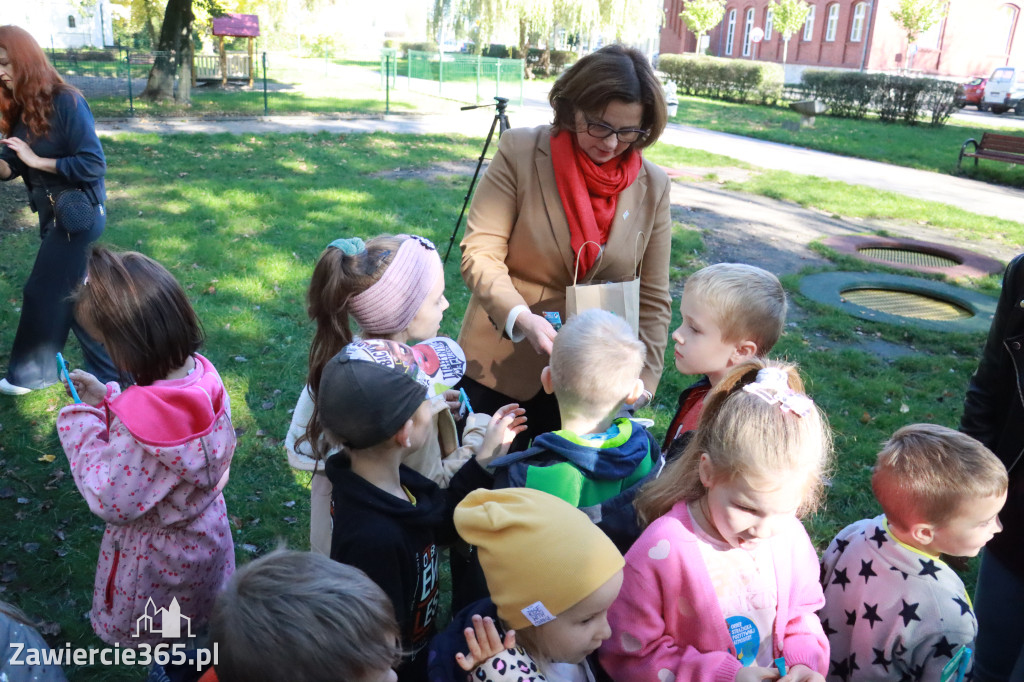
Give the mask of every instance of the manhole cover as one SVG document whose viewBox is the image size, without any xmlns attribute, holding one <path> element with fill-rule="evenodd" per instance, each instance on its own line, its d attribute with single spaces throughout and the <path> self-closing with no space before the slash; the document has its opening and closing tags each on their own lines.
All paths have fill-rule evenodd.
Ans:
<svg viewBox="0 0 1024 682">
<path fill-rule="evenodd" d="M 813 300 L 839 309 L 855 317 L 900 326 L 914 326 L 938 331 L 987 332 L 995 312 L 996 299 L 978 292 L 936 281 L 889 273 L 837 272 L 808 275 L 799 282 L 800 293 Z"/>
<path fill-rule="evenodd" d="M 899 268 L 946 275 L 952 277 L 965 277 L 978 278 L 1002 272 L 1005 267 L 999 261 L 968 250 L 942 244 L 915 240 L 864 235 L 843 235 L 828 237 L 823 244 L 842 254 L 863 260 Z"/>
<path fill-rule="evenodd" d="M 891 248 L 881 248 L 870 247 L 858 249 L 858 253 L 867 258 L 878 260 L 903 266 L 909 266 L 919 268 L 934 268 L 939 269 L 950 268 L 960 265 L 960 262 L 940 255 L 910 250 Z"/>
<path fill-rule="evenodd" d="M 974 315 L 972 311 L 959 305 L 925 295 L 904 291 L 874 288 L 853 288 L 841 292 L 842 298 L 856 305 L 897 316 L 925 320 L 935 320 L 946 321 L 970 318 Z"/>
</svg>

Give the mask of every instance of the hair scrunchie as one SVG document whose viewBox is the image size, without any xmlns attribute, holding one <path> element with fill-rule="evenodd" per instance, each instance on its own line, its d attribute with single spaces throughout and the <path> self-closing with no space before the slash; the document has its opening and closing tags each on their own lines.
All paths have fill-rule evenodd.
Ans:
<svg viewBox="0 0 1024 682">
<path fill-rule="evenodd" d="M 336 248 L 340 250 L 347 256 L 354 256 L 366 251 L 365 241 L 358 237 L 353 237 L 349 238 L 340 238 L 333 241 L 329 244 L 327 248 Z"/>
<path fill-rule="evenodd" d="M 434 245 L 427 239 L 414 235 L 398 235 L 403 240 L 394 258 L 379 280 L 362 292 L 351 299 L 349 305 L 350 311 L 365 334 L 370 337 L 394 334 L 405 329 L 412 321 L 439 275 L 443 273 L 442 263 Z"/>
</svg>

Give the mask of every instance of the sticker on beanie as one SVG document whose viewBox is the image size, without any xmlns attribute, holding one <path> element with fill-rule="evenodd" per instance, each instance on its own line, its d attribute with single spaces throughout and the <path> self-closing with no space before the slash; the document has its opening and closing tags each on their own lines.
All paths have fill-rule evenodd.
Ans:
<svg viewBox="0 0 1024 682">
<path fill-rule="evenodd" d="M 536 627 L 555 620 L 556 616 L 552 615 L 541 601 L 538 601 L 533 604 L 527 606 L 521 610 L 522 613 L 532 625 Z"/>
</svg>

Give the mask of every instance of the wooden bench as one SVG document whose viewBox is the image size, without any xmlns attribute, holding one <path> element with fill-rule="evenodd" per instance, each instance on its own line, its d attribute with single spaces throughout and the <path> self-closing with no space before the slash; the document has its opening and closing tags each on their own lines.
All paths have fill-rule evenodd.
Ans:
<svg viewBox="0 0 1024 682">
<path fill-rule="evenodd" d="M 962 145 L 958 161 L 958 170 L 964 157 L 974 158 L 974 163 L 976 167 L 979 159 L 995 160 L 1015 164 L 1024 164 L 1024 137 L 984 132 L 980 143 L 973 138 L 968 140 Z M 973 153 L 967 150 L 968 145 L 974 145 Z"/>
</svg>

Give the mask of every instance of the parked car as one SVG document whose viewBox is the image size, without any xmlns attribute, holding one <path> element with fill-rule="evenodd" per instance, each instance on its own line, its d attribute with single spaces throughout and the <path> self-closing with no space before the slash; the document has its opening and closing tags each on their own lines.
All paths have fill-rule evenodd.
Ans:
<svg viewBox="0 0 1024 682">
<path fill-rule="evenodd" d="M 958 106 L 962 108 L 967 105 L 975 105 L 979 110 L 983 111 L 987 108 L 983 101 L 985 87 L 988 79 L 984 77 L 978 76 L 958 86 L 956 96 Z"/>
<path fill-rule="evenodd" d="M 1017 114 L 1024 114 L 1024 73 L 1013 67 L 999 67 L 994 70 L 985 87 L 983 103 L 991 109 L 993 113 L 1001 114 L 1013 108 Z"/>
</svg>

